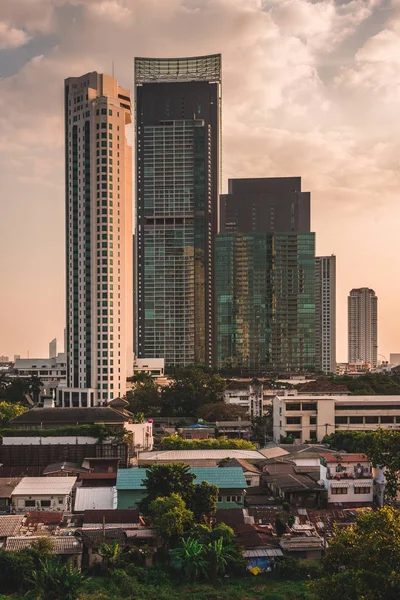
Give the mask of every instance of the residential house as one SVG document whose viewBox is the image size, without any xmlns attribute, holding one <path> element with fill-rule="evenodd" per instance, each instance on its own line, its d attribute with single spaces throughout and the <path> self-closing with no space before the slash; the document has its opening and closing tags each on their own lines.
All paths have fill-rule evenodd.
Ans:
<svg viewBox="0 0 400 600">
<path fill-rule="evenodd" d="M 61 407 L 39 408 L 33 408 L 18 416 L 11 420 L 11 425 L 16 428 L 35 429 L 41 429 L 82 425 L 104 424 L 117 430 L 124 429 L 124 424 L 132 420 L 133 415 L 127 411 L 123 410 L 118 410 L 110 406 L 102 407 Z"/>
<path fill-rule="evenodd" d="M 318 482 L 320 475 L 320 471 L 318 467 L 310 467 L 298 466 L 293 462 L 289 462 L 279 458 L 277 459 L 270 459 L 263 469 L 263 475 L 262 479 L 269 491 L 277 498 L 290 504 L 297 506 L 319 506 L 323 488 Z"/>
<path fill-rule="evenodd" d="M 372 504 L 374 487 L 372 471 L 370 462 L 365 454 L 356 454 L 335 453 L 321 455 L 320 474 L 320 479 L 327 492 L 327 496 L 328 504 L 350 504 L 356 506 L 366 506 Z"/>
<path fill-rule="evenodd" d="M 102 559 L 99 553 L 100 546 L 104 543 L 109 543 L 118 542 L 121 548 L 137 546 L 142 549 L 147 566 L 151 566 L 152 562 L 152 555 L 156 550 L 158 542 L 157 534 L 155 530 L 145 526 L 139 514 L 139 510 L 88 510 L 84 512 L 82 531 L 82 537 L 85 548 L 83 562 L 85 566 L 91 566 L 102 561 Z"/>
<path fill-rule="evenodd" d="M 7 538 L 13 536 L 18 535 L 22 525 L 24 519 L 24 515 L 0 515 L 0 549 L 5 547 L 6 542 Z"/>
<path fill-rule="evenodd" d="M 25 513 L 31 510 L 39 510 L 65 512 L 70 512 L 72 509 L 72 499 L 73 491 L 77 478 L 72 476 L 70 477 L 23 477 L 12 492 L 12 510 L 17 513 Z"/>
<path fill-rule="evenodd" d="M 260 482 L 262 471 L 258 467 L 243 459 L 233 458 L 223 465 L 225 469 L 225 467 L 238 467 L 242 469 L 246 482 L 246 483 L 249 488 L 253 487 L 260 486 Z"/>
<path fill-rule="evenodd" d="M 218 489 L 218 495 L 217 508 L 236 508 L 244 506 L 244 497 L 247 485 L 241 468 L 212 468 L 194 467 L 189 469 L 195 476 L 195 483 L 199 484 L 203 481 L 216 485 Z M 119 469 L 116 488 L 118 501 L 117 505 L 119 509 L 135 508 L 145 496 L 145 488 L 143 482 L 146 477 L 146 469 Z"/>
<path fill-rule="evenodd" d="M 0 514 L 6 514 L 10 512 L 11 504 L 11 496 L 14 489 L 21 479 L 22 478 L 14 478 L 0 477 Z"/>
<path fill-rule="evenodd" d="M 311 535 L 309 536 L 305 536 L 283 537 L 280 541 L 280 546 L 286 556 L 301 559 L 306 559 L 321 560 L 324 547 L 324 539 L 316 535 Z"/>
<path fill-rule="evenodd" d="M 51 540 L 51 551 L 53 555 L 61 557 L 69 562 L 72 566 L 80 568 L 82 559 L 83 544 L 81 539 L 73 535 L 69 536 L 53 536 L 49 537 L 39 536 L 20 536 L 8 537 L 6 543 L 5 548 L 6 550 L 16 552 L 30 548 L 37 542 L 43 539 Z"/>
</svg>

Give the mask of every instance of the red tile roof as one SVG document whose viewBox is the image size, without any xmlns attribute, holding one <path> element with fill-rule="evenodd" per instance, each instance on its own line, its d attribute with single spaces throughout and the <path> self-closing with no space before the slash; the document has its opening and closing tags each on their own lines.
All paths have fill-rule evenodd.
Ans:
<svg viewBox="0 0 400 600">
<path fill-rule="evenodd" d="M 359 453 L 348 454 L 344 453 L 336 453 L 334 454 L 321 454 L 321 458 L 322 458 L 328 463 L 334 463 L 355 462 L 368 461 L 369 459 L 365 454 Z"/>
</svg>

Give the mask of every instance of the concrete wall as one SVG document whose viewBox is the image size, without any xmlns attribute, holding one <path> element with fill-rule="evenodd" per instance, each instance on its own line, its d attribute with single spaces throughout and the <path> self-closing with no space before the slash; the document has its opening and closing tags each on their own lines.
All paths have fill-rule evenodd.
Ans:
<svg viewBox="0 0 400 600">
<path fill-rule="evenodd" d="M 24 494 L 26 495 L 13 495 L 12 498 L 13 509 L 18 513 L 25 513 L 34 510 L 42 511 L 63 512 L 72 510 L 71 495 L 65 495 L 35 495 L 37 494 L 30 495 Z M 42 506 L 41 501 L 50 502 L 50 506 Z M 32 506 L 26 506 L 25 501 L 31 502 L 36 504 Z"/>
</svg>

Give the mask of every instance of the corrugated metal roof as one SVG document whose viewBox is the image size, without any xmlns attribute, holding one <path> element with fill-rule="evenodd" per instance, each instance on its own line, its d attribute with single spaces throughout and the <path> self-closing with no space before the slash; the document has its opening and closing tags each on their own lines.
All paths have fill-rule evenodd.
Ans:
<svg viewBox="0 0 400 600">
<path fill-rule="evenodd" d="M 0 516 L 0 538 L 4 537 L 13 536 L 18 533 L 23 521 L 24 516 L 11 515 Z"/>
<path fill-rule="evenodd" d="M 109 487 L 96 487 L 92 488 L 88 487 L 80 487 L 76 489 L 75 503 L 74 508 L 75 512 L 82 512 L 86 510 L 92 510 L 113 509 L 117 507 L 116 488 L 113 486 Z"/>
<path fill-rule="evenodd" d="M 46 536 L 52 543 L 52 554 L 81 554 L 83 545 L 82 542 L 73 536 Z M 6 550 L 11 551 L 20 551 L 30 547 L 41 538 L 38 536 L 19 536 L 17 537 L 8 537 L 6 544 Z"/>
<path fill-rule="evenodd" d="M 290 551 L 297 551 L 319 549 L 323 549 L 323 539 L 318 536 L 298 536 L 300 537 L 285 538 L 280 541 L 280 545 L 283 550 Z"/>
<path fill-rule="evenodd" d="M 242 489 L 247 488 L 247 486 L 242 469 L 239 467 L 215 468 L 211 467 L 194 467 L 188 470 L 196 476 L 195 483 L 199 483 L 206 481 L 211 484 L 215 484 L 220 489 L 234 489 L 238 488 Z M 116 490 L 137 490 L 144 489 L 143 482 L 146 476 L 146 469 L 132 468 L 134 469 L 118 469 Z"/>
<path fill-rule="evenodd" d="M 261 548 L 263 549 L 247 550 L 243 553 L 244 558 L 265 557 L 283 557 L 283 551 L 277 548 Z"/>
<path fill-rule="evenodd" d="M 0 477 L 0 498 L 10 498 L 13 491 L 20 480 L 20 478 L 14 478 Z"/>
<path fill-rule="evenodd" d="M 241 458 L 249 460 L 260 460 L 265 458 L 260 452 L 253 450 L 225 449 L 208 449 L 206 450 L 170 450 L 147 452 L 143 452 L 139 454 L 139 462 L 145 461 L 154 462 L 161 461 L 164 459 L 171 460 L 178 459 L 182 460 L 187 459 L 208 459 L 221 460 L 227 458 Z"/>
<path fill-rule="evenodd" d="M 24 477 L 13 491 L 12 496 L 19 495 L 62 495 L 70 493 L 78 477 L 72 476 L 74 477 Z"/>
</svg>

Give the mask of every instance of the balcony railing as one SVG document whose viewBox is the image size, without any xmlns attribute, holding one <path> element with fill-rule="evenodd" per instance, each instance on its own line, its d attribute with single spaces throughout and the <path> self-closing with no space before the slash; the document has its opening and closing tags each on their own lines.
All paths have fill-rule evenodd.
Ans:
<svg viewBox="0 0 400 600">
<path fill-rule="evenodd" d="M 363 479 L 372 479 L 372 471 L 368 468 L 361 468 L 363 469 L 351 470 L 343 470 L 339 472 L 332 470 L 328 469 L 327 474 L 327 480 L 340 480 Z"/>
</svg>

